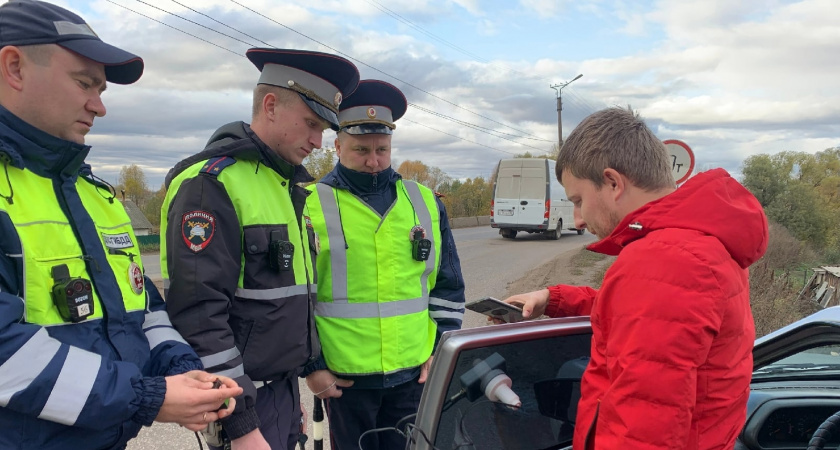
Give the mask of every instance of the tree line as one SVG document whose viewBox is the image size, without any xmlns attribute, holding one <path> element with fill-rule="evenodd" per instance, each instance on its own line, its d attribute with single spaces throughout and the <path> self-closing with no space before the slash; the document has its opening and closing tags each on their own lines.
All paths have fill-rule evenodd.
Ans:
<svg viewBox="0 0 840 450">
<path fill-rule="evenodd" d="M 783 152 L 771 155 L 761 154 L 750 156 L 744 162 L 742 171 L 743 177 L 742 183 L 757 197 L 770 220 L 784 227 L 796 238 L 806 243 L 823 257 L 824 263 L 832 264 L 840 263 L 840 146 L 812 154 L 801 152 Z"/>
<path fill-rule="evenodd" d="M 435 191 L 440 195 L 450 217 L 466 217 L 490 214 L 489 210 L 492 197 L 492 180 L 480 176 L 463 180 L 455 179 L 438 167 L 430 166 L 418 160 L 410 160 L 401 162 L 396 169 L 405 179 L 415 181 Z M 161 222 L 160 211 L 166 192 L 163 185 L 157 190 L 150 189 L 143 169 L 135 164 L 123 166 L 120 172 L 118 182 L 115 188 L 117 197 L 133 201 L 157 230 Z M 304 162 L 304 166 L 317 181 L 330 172 L 337 162 L 333 148 L 316 149 Z M 518 156 L 530 157 L 530 154 Z"/>
<path fill-rule="evenodd" d="M 418 182 L 441 195 L 441 200 L 445 206 L 449 217 L 467 217 L 485 215 L 489 215 L 490 205 L 492 198 L 492 179 L 486 179 L 482 177 L 468 178 L 464 180 L 454 179 L 440 168 L 428 165 L 418 160 L 407 160 L 399 164 L 395 169 L 404 179 Z M 304 166 L 315 179 L 319 180 L 333 169 L 337 161 L 334 148 L 325 148 L 314 150 L 304 162 Z M 530 157 L 530 154 L 526 154 L 517 157 Z"/>
</svg>

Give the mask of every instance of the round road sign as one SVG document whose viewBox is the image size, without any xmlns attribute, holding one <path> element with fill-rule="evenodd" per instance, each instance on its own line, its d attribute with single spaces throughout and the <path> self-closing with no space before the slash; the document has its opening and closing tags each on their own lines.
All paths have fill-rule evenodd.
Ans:
<svg viewBox="0 0 840 450">
<path fill-rule="evenodd" d="M 692 173 L 695 165 L 695 158 L 693 152 L 687 144 L 679 140 L 672 139 L 663 141 L 670 155 L 670 161 L 672 165 L 672 174 L 677 185 L 680 184 L 688 179 Z"/>
</svg>

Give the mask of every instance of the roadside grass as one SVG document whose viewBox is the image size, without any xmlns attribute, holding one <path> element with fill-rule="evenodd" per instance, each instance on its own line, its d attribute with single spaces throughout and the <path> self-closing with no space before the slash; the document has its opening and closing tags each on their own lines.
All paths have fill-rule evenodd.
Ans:
<svg viewBox="0 0 840 450">
<path fill-rule="evenodd" d="M 570 262 L 571 268 L 570 273 L 576 276 L 584 275 L 584 269 L 593 267 L 597 263 L 606 258 L 606 255 L 592 252 L 584 248 L 582 248 L 579 252 L 571 257 Z"/>
<path fill-rule="evenodd" d="M 139 245 L 141 253 L 142 254 L 152 253 L 159 252 L 160 250 L 160 245 L 159 243 L 147 244 L 141 242 Z"/>
<path fill-rule="evenodd" d="M 587 280 L 589 285 L 596 288 L 599 288 L 603 280 L 604 275 L 606 271 L 611 265 L 615 258 L 605 255 L 589 251 L 583 247 L 579 252 L 570 258 L 570 273 L 575 276 L 580 276 L 590 272 L 590 278 Z"/>
</svg>

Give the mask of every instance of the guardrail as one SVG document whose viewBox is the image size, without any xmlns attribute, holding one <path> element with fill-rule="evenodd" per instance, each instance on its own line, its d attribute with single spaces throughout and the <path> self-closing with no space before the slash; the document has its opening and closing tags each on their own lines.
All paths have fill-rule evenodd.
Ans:
<svg viewBox="0 0 840 450">
<path fill-rule="evenodd" d="M 491 216 L 472 216 L 474 217 L 469 217 L 449 218 L 451 229 L 483 226 L 489 226 L 490 222 Z"/>
</svg>

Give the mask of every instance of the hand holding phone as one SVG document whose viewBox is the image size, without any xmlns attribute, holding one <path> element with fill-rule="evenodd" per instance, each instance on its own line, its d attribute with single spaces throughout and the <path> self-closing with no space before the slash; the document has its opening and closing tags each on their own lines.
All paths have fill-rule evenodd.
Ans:
<svg viewBox="0 0 840 450">
<path fill-rule="evenodd" d="M 519 322 L 523 320 L 522 309 L 516 306 L 504 302 L 492 297 L 488 297 L 466 304 L 466 308 L 476 312 L 484 314 L 490 317 L 504 322 L 511 323 Z"/>
</svg>

